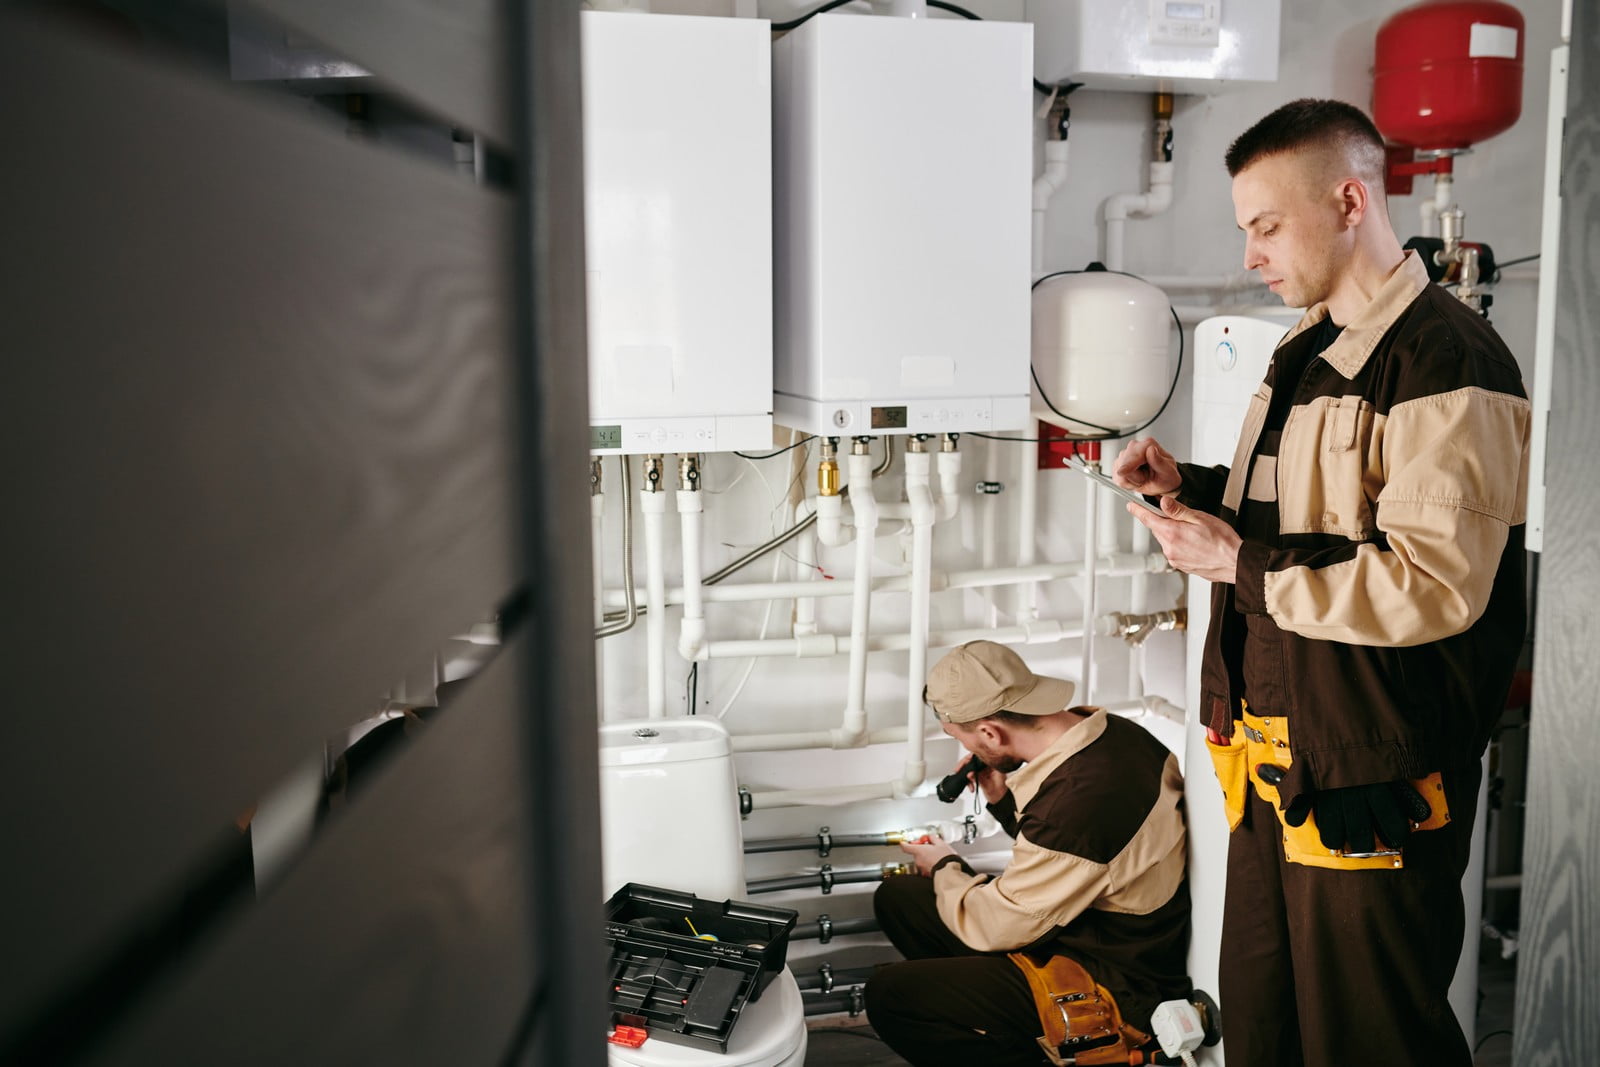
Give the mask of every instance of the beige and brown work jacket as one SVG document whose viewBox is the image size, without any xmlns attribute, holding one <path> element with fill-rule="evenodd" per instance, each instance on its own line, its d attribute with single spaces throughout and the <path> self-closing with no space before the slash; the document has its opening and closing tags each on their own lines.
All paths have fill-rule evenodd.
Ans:
<svg viewBox="0 0 1600 1067">
<path fill-rule="evenodd" d="M 1262 440 L 1278 369 L 1311 349 L 1327 307 L 1314 306 L 1284 339 L 1250 405 L 1231 468 L 1183 465 L 1182 502 L 1220 516 L 1244 535 L 1235 584 L 1214 584 L 1202 670 L 1202 710 L 1211 728 L 1231 738 L 1243 697 L 1257 714 L 1282 714 L 1291 723 L 1292 764 L 1278 789 L 1284 804 L 1311 790 L 1423 777 L 1480 757 L 1503 704 L 1525 632 L 1524 531 L 1531 412 L 1517 363 L 1490 325 L 1436 284 L 1412 251 L 1367 306 L 1299 376 L 1286 418 L 1268 448 Z M 1252 671 L 1241 669 L 1249 646 Z"/>
<path fill-rule="evenodd" d="M 1190 919 L 1182 781 L 1176 756 L 1140 726 L 1099 709 L 1082 709 L 1089 716 L 1068 729 L 1046 750 L 1006 779 L 1011 792 L 989 808 L 1015 843 L 1010 861 L 998 878 L 977 873 L 955 855 L 940 861 L 933 871 L 937 910 L 945 925 L 968 946 L 981 952 L 1024 951 L 1041 961 L 1057 954 L 1073 958 L 1116 998 L 1124 1019 L 1143 1030 L 1156 1003 L 1187 994 L 1186 958 Z"/>
</svg>

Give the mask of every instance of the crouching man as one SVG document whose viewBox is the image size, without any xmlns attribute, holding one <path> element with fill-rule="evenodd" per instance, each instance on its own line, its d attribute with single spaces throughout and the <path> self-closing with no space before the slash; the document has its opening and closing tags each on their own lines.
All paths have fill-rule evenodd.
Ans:
<svg viewBox="0 0 1600 1067">
<path fill-rule="evenodd" d="M 915 859 L 918 875 L 889 879 L 878 888 L 873 904 L 883 931 L 907 959 L 875 973 L 864 990 L 869 1020 L 890 1048 L 914 1065 L 1005 1066 L 1071 1062 L 1087 1064 L 1141 1062 L 1138 1051 L 1151 1048 L 1149 1013 L 1159 1002 L 1189 995 L 1185 964 L 1190 925 L 1181 780 L 1176 757 L 1141 727 L 1096 708 L 1070 707 L 1073 683 L 1034 674 L 1012 650 L 989 641 L 975 641 L 951 651 L 931 671 L 924 697 L 949 734 L 983 762 L 985 768 L 969 776 L 1015 844 L 1011 860 L 999 877 L 976 874 L 945 842 L 901 845 Z"/>
</svg>

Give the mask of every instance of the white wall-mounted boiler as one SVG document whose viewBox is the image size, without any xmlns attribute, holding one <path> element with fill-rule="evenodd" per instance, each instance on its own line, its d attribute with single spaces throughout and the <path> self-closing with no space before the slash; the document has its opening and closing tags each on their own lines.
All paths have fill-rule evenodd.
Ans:
<svg viewBox="0 0 1600 1067">
<path fill-rule="evenodd" d="M 1278 75 L 1281 0 L 1028 0 L 1025 16 L 1036 26 L 1036 75 L 1045 82 L 1078 81 L 1091 89 L 1213 94 L 1233 83 L 1276 82 Z"/>
<path fill-rule="evenodd" d="M 698 452 L 767 447 L 772 443 L 771 25 L 763 20 L 584 11 L 581 21 L 591 442 L 594 453 Z"/>
<path fill-rule="evenodd" d="M 775 417 L 781 424 L 817 434 L 848 435 L 1020 429 L 1028 424 L 1032 141 L 1032 28 L 1028 24 L 860 15 L 820 15 L 773 44 L 775 247 Z"/>
</svg>

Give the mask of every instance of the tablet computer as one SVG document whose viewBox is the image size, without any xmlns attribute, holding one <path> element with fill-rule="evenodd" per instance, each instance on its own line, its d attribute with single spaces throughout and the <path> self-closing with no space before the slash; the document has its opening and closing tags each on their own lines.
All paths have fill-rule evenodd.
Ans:
<svg viewBox="0 0 1600 1067">
<path fill-rule="evenodd" d="M 1074 455 L 1067 460 L 1067 465 L 1113 493 L 1155 514 L 1167 517 L 1161 508 L 1148 502 L 1142 494 L 1118 485 L 1107 475 L 1090 467 L 1080 456 Z"/>
</svg>

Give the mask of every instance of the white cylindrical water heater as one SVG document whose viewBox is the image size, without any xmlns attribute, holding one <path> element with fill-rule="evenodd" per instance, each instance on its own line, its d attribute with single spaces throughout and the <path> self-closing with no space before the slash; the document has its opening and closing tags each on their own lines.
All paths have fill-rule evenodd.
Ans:
<svg viewBox="0 0 1600 1067">
<path fill-rule="evenodd" d="M 1044 278 L 1033 289 L 1032 320 L 1032 361 L 1038 380 L 1031 399 L 1034 417 L 1075 434 L 1099 434 L 1101 427 L 1121 431 L 1138 426 L 1156 414 L 1172 382 L 1171 332 L 1174 322 L 1165 292 L 1131 276 L 1104 271 L 1087 271 Z"/>
</svg>

